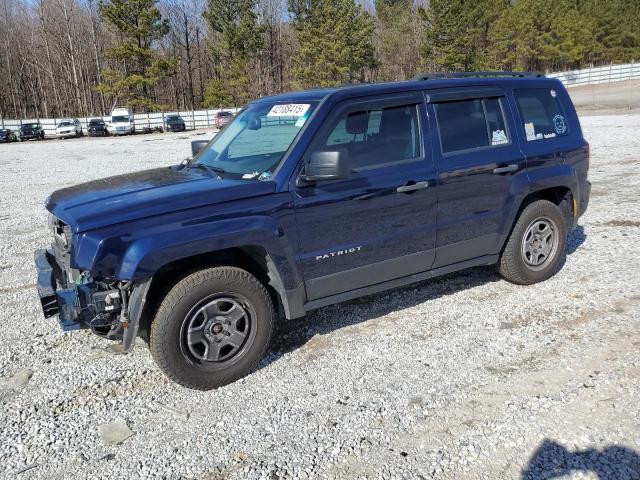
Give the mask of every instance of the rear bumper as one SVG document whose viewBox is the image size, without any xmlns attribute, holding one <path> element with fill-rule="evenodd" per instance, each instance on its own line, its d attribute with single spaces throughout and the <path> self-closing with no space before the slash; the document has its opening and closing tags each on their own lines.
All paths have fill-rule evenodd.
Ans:
<svg viewBox="0 0 640 480">
<path fill-rule="evenodd" d="M 585 180 L 581 187 L 580 194 L 580 201 L 578 207 L 578 217 L 582 216 L 586 211 L 588 207 L 590 198 L 591 188 L 591 183 Z"/>
</svg>

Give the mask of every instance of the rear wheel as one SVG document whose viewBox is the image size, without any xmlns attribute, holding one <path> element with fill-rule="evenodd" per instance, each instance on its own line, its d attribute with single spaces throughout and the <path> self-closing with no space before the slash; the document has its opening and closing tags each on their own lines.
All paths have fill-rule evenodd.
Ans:
<svg viewBox="0 0 640 480">
<path fill-rule="evenodd" d="M 527 285 L 543 281 L 554 275 L 558 270 L 564 257 L 567 239 L 567 231 L 566 220 L 560 209 L 554 203 L 544 200 L 539 200 L 528 205 L 521 213 L 514 227 L 502 253 L 498 266 L 500 274 L 507 280 L 517 284 Z"/>
<path fill-rule="evenodd" d="M 252 275 L 246 271 L 235 267 L 215 267 L 196 272 L 186 277 L 175 285 L 163 300 L 151 325 L 149 343 L 152 355 L 161 369 L 169 378 L 186 387 L 203 390 L 216 388 L 235 381 L 250 372 L 264 355 L 271 337 L 275 315 L 270 297 L 264 286 Z"/>
</svg>

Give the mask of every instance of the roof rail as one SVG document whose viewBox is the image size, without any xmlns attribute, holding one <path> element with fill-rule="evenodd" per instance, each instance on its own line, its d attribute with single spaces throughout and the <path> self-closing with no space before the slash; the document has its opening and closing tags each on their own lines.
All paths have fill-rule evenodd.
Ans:
<svg viewBox="0 0 640 480">
<path fill-rule="evenodd" d="M 545 77 L 545 75 L 539 72 L 522 72 L 500 71 L 486 71 L 484 72 L 443 72 L 421 73 L 416 75 L 413 80 L 451 79 L 456 78 L 492 77 Z"/>
</svg>

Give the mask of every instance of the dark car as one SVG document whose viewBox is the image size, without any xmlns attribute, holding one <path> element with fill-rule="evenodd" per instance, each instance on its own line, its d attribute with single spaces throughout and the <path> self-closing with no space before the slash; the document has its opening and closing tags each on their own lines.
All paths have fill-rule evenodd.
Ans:
<svg viewBox="0 0 640 480">
<path fill-rule="evenodd" d="M 31 139 L 39 139 L 41 140 L 45 138 L 45 133 L 43 128 L 40 123 L 35 122 L 33 123 L 25 123 L 20 126 L 20 141 L 23 141 Z"/>
<path fill-rule="evenodd" d="M 0 143 L 6 143 L 13 142 L 17 141 L 17 137 L 15 133 L 10 129 L 0 129 Z"/>
<path fill-rule="evenodd" d="M 560 81 L 537 74 L 501 73 L 422 75 L 413 81 L 349 86 L 284 94 L 251 101 L 231 123 L 208 143 L 192 143 L 196 158 L 182 164 L 112 177 L 58 190 L 47 199 L 53 243 L 49 250 L 37 250 L 38 289 L 45 317 L 58 314 L 63 329 L 91 328 L 97 334 L 121 342 L 120 351 L 130 351 L 138 334 L 147 340 L 154 360 L 169 378 L 190 388 L 211 389 L 239 379 L 255 367 L 267 349 L 278 317 L 298 318 L 317 308 L 477 266 L 495 265 L 504 279 L 524 286 L 549 279 L 563 266 L 568 235 L 588 206 L 591 185 L 588 181 L 589 153 L 572 101 Z"/>
<path fill-rule="evenodd" d="M 165 118 L 165 128 L 167 131 L 178 132 L 185 131 L 185 123 L 183 119 L 178 115 L 170 115 Z"/>
<path fill-rule="evenodd" d="M 89 121 L 88 126 L 88 134 L 93 137 L 98 136 L 108 136 L 107 126 L 103 119 L 98 118 L 94 118 Z"/>
<path fill-rule="evenodd" d="M 233 113 L 226 111 L 220 111 L 216 113 L 215 120 L 215 126 L 220 129 L 232 121 L 233 117 Z"/>
</svg>

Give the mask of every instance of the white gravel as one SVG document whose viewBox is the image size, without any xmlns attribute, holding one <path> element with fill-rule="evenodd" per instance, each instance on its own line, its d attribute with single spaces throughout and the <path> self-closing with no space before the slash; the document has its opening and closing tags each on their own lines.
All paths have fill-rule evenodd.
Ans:
<svg viewBox="0 0 640 480">
<path fill-rule="evenodd" d="M 62 334 L 55 319 L 43 320 L 34 286 L 33 250 L 50 242 L 42 201 L 56 188 L 107 175 L 178 162 L 188 154 L 190 134 L 158 134 L 132 137 L 20 143 L 0 146 L 0 478 L 194 478 L 223 479 L 285 478 L 536 479 L 547 478 L 640 479 L 640 228 L 640 115 L 583 117 L 583 127 L 591 145 L 593 190 L 590 209 L 570 239 L 570 255 L 558 276 L 530 288 L 509 284 L 487 269 L 477 269 L 316 311 L 303 320 L 283 323 L 270 353 L 257 372 L 227 387 L 204 393 L 186 390 L 168 381 L 155 366 L 141 342 L 131 355 L 113 355 L 104 349 L 109 343 L 85 331 Z M 118 445 L 108 446 L 100 439 L 99 427 L 119 419 L 135 434 Z"/>
</svg>

